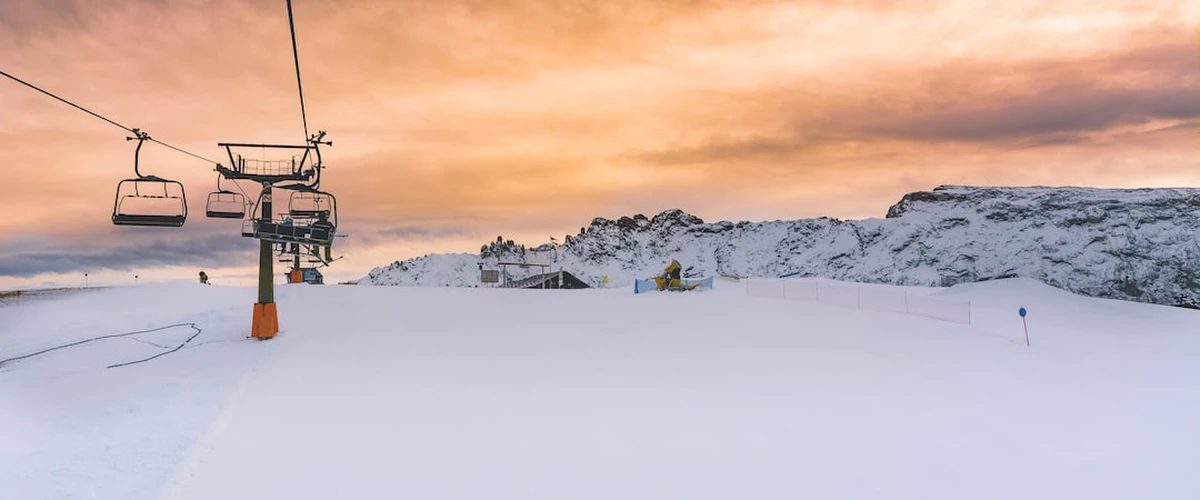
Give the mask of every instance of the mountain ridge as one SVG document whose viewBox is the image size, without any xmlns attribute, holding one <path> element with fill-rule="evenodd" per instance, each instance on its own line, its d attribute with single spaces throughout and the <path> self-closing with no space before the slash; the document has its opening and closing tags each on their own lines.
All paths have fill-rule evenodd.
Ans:
<svg viewBox="0 0 1200 500">
<path fill-rule="evenodd" d="M 567 270 L 595 285 L 606 275 L 610 286 L 630 285 L 637 278 L 658 274 L 666 263 L 677 258 L 692 275 L 734 274 L 750 277 L 775 277 L 786 273 L 872 283 L 942 286 L 1011 276 L 1028 277 L 1083 295 L 1200 308 L 1200 248 L 1196 237 L 1200 222 L 1200 189 L 1187 188 L 989 187 L 942 185 L 931 190 L 907 193 L 887 210 L 885 218 L 842 220 L 830 217 L 755 222 L 705 221 L 680 209 L 669 209 L 651 217 L 640 214 L 612 219 L 596 217 L 576 235 L 568 235 L 560 245 L 544 244 L 531 248 L 501 238 L 483 246 L 478 254 L 431 254 L 372 269 L 359 285 L 472 286 L 479 284 L 479 266 L 495 270 L 501 260 L 543 263 Z M 512 280 L 534 272 L 508 267 Z"/>
</svg>

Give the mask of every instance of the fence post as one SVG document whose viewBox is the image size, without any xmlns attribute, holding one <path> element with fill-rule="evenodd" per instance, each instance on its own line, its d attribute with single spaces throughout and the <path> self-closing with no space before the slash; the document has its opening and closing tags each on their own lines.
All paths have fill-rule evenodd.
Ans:
<svg viewBox="0 0 1200 500">
<path fill-rule="evenodd" d="M 910 312 L 909 303 L 908 292 L 904 290 L 904 294 L 905 312 L 907 314 L 911 314 Z"/>
<path fill-rule="evenodd" d="M 973 324 L 972 319 L 971 303 L 968 299 L 967 303 L 968 309 L 968 323 L 969 325 Z"/>
<path fill-rule="evenodd" d="M 814 281 L 815 285 L 815 294 L 816 298 L 815 301 L 819 303 L 820 302 L 819 287 L 819 281 Z"/>
<path fill-rule="evenodd" d="M 856 286 L 856 308 L 857 310 L 861 310 L 861 286 Z"/>
</svg>

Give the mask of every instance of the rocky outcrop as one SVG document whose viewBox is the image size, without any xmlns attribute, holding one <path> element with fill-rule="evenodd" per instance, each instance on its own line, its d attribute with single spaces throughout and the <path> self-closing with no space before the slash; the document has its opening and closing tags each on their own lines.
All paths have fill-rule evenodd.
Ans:
<svg viewBox="0 0 1200 500">
<path fill-rule="evenodd" d="M 1032 187 L 1020 188 L 942 186 L 930 191 L 909 193 L 887 211 L 887 218 L 852 221 L 822 218 L 786 221 L 709 223 L 680 210 L 669 210 L 649 218 L 640 214 L 615 220 L 599 218 L 558 245 L 545 245 L 522 251 L 521 258 L 567 269 L 594 285 L 607 275 L 611 286 L 629 284 L 636 278 L 657 274 L 670 259 L 678 259 L 694 276 L 726 272 L 768 278 L 788 273 L 862 282 L 939 286 L 1011 276 L 1029 277 L 1084 295 L 1193 307 L 1200 306 L 1200 189 L 1116 189 Z M 498 256 L 484 252 L 479 255 L 460 254 L 422 257 L 375 269 L 360 283 L 383 284 L 472 286 L 478 283 L 478 265 L 493 268 Z"/>
</svg>

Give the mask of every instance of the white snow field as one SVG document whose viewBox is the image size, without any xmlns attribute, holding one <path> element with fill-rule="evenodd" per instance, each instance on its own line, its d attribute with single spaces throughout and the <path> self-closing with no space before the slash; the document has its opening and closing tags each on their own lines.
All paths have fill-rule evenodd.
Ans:
<svg viewBox="0 0 1200 500">
<path fill-rule="evenodd" d="M 202 331 L 185 348 L 143 363 L 105 368 L 168 351 L 196 333 L 187 325 L 129 336 L 104 339 L 0 364 L 0 499 L 800 499 L 1194 499 L 1200 497 L 1200 311 L 1079 297 L 1029 280 L 1003 280 L 922 292 L 972 302 L 972 324 L 803 301 L 748 297 L 744 283 L 719 282 L 711 292 L 633 294 L 631 288 L 563 291 L 452 288 L 279 286 L 277 293 L 282 333 L 271 341 L 246 340 L 254 289 L 167 283 L 112 289 L 0 307 L 0 361 L 88 338 L 191 322 Z M 1027 306 L 1032 347 L 1026 347 L 1017 307 Z"/>
</svg>

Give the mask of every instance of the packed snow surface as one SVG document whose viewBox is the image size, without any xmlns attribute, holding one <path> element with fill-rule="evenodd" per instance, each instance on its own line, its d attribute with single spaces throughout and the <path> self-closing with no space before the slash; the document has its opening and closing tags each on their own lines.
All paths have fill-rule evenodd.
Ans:
<svg viewBox="0 0 1200 500">
<path fill-rule="evenodd" d="M 709 292 L 633 294 L 629 287 L 570 291 L 452 288 L 289 286 L 277 290 L 282 332 L 271 341 L 246 340 L 254 289 L 167 283 L 110 289 L 0 307 L 0 361 L 101 336 L 181 324 L 187 325 L 99 340 L 0 364 L 0 497 L 16 499 L 263 499 L 396 498 L 483 499 L 881 499 L 1196 499 L 1200 494 L 1200 311 L 1081 297 L 1026 279 L 906 291 L 972 303 L 971 325 L 794 300 L 748 297 L 743 283 L 720 282 Z M 1026 306 L 1032 346 L 1027 348 L 1017 307 Z M 191 338 L 184 348 L 146 362 L 106 369 L 173 349 Z"/>
</svg>

